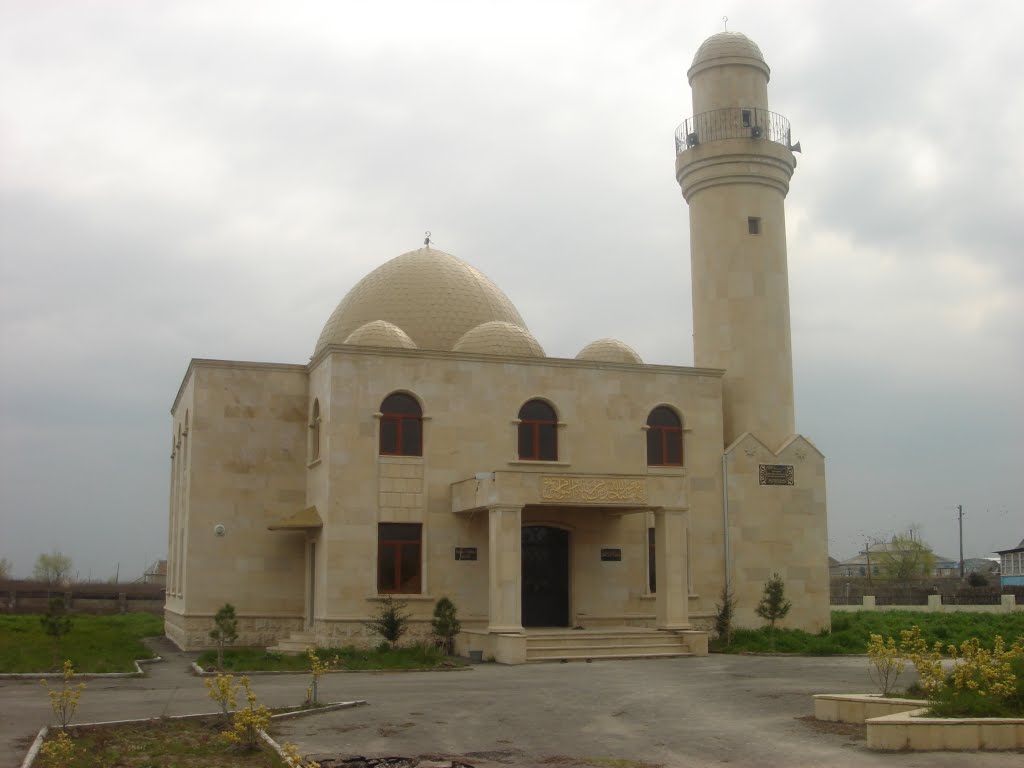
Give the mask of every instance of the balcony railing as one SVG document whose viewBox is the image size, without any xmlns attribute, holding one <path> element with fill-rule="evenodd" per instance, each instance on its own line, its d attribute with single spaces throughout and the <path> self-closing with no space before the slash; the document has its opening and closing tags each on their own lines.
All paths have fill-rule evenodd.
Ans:
<svg viewBox="0 0 1024 768">
<path fill-rule="evenodd" d="M 725 108 L 699 114 L 687 119 L 677 128 L 675 136 L 676 152 L 680 154 L 687 150 L 700 144 L 726 139 L 745 138 L 775 142 L 792 148 L 790 124 L 786 118 L 776 113 L 761 109 L 751 108 Z"/>
</svg>

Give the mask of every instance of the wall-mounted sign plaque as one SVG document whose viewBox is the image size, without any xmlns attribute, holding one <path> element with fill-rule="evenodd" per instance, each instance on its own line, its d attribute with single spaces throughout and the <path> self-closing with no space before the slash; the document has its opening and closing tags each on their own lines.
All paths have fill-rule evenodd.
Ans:
<svg viewBox="0 0 1024 768">
<path fill-rule="evenodd" d="M 759 464 L 759 484 L 773 486 L 794 486 L 794 465 L 763 464 Z"/>
<path fill-rule="evenodd" d="M 622 560 L 622 552 L 620 548 L 601 548 L 601 562 L 618 562 Z"/>
<path fill-rule="evenodd" d="M 472 561 L 477 561 L 477 547 L 455 547 L 455 560 Z"/>
<path fill-rule="evenodd" d="M 647 498 L 645 478 L 613 477 L 544 476 L 542 480 L 541 497 L 543 502 L 592 503 L 630 503 L 645 504 Z"/>
</svg>

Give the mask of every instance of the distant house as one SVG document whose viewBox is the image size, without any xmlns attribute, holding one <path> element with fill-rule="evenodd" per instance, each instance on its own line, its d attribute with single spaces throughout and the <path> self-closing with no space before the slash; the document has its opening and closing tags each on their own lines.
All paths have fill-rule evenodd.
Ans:
<svg viewBox="0 0 1024 768">
<path fill-rule="evenodd" d="M 995 552 L 1000 556 L 1001 586 L 1024 586 L 1024 538 L 1015 548 Z"/>
<path fill-rule="evenodd" d="M 870 576 L 877 577 L 885 575 L 882 565 L 884 558 L 891 553 L 892 542 L 874 542 L 855 556 L 837 563 L 830 562 L 830 576 L 834 578 L 855 578 L 868 577 L 870 570 Z M 959 576 L 959 561 L 934 553 L 934 563 L 929 576 L 934 577 L 950 577 Z"/>
</svg>

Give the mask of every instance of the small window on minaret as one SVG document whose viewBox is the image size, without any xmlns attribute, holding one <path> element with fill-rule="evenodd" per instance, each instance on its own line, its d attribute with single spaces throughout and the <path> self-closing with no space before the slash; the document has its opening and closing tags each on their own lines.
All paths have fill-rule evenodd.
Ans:
<svg viewBox="0 0 1024 768">
<path fill-rule="evenodd" d="M 752 235 L 759 235 L 761 232 L 761 221 L 760 217 L 748 217 L 748 233 Z"/>
<path fill-rule="evenodd" d="M 751 127 L 751 110 L 742 110 L 741 117 L 742 115 L 742 123 L 743 127 Z"/>
</svg>

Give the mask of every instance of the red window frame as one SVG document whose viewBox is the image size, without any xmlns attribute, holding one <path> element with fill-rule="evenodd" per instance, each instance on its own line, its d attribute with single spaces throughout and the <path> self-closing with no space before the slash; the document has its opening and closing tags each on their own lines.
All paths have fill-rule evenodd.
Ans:
<svg viewBox="0 0 1024 768">
<path fill-rule="evenodd" d="M 519 411 L 518 440 L 519 460 L 536 461 L 558 461 L 558 451 L 557 416 L 553 407 L 543 400 L 533 399 L 524 404 Z M 550 445 L 544 444 L 542 440 L 543 427 L 550 427 Z M 529 450 L 523 451 L 524 441 L 528 444 Z M 537 412 L 543 412 L 544 416 L 540 417 Z"/>
<path fill-rule="evenodd" d="M 422 590 L 422 525 L 409 523 L 379 523 L 378 529 L 377 586 L 378 594 L 420 594 Z M 404 573 L 403 563 L 413 552 L 414 573 Z M 386 565 L 391 562 L 390 570 Z"/>
<path fill-rule="evenodd" d="M 684 466 L 684 451 L 682 422 L 672 409 L 665 406 L 659 406 L 650 412 L 647 422 L 648 429 L 647 440 L 647 446 L 648 466 Z M 678 447 L 678 461 L 668 461 L 671 447 Z M 670 445 L 670 441 L 675 442 L 675 446 Z M 669 425 L 663 422 L 672 422 Z"/>
<path fill-rule="evenodd" d="M 422 426 L 422 411 L 419 404 L 413 396 L 400 392 L 391 394 L 382 402 L 379 449 L 380 455 L 399 456 L 422 456 L 423 431 Z M 394 429 L 394 446 L 392 450 L 385 446 L 389 429 Z"/>
</svg>

